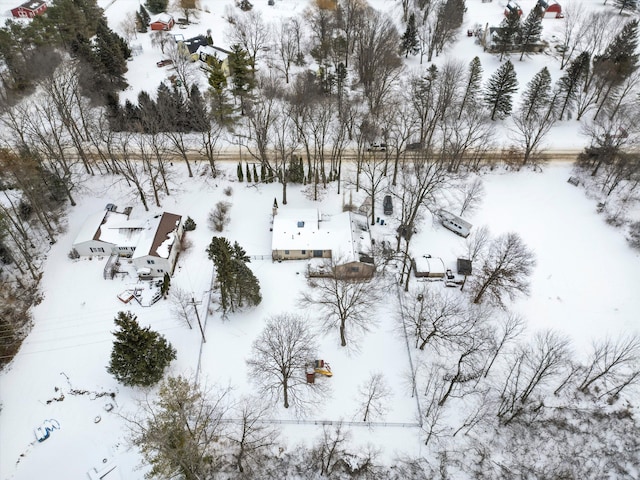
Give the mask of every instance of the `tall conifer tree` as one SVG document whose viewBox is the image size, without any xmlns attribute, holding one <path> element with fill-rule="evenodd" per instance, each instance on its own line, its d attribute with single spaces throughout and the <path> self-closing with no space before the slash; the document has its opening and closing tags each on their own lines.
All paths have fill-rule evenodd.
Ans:
<svg viewBox="0 0 640 480">
<path fill-rule="evenodd" d="M 508 60 L 490 77 L 485 93 L 485 101 L 491 110 L 491 120 L 494 120 L 497 114 L 502 119 L 510 114 L 513 106 L 512 101 L 513 94 L 517 91 L 518 84 L 515 70 L 513 64 Z"/>
</svg>

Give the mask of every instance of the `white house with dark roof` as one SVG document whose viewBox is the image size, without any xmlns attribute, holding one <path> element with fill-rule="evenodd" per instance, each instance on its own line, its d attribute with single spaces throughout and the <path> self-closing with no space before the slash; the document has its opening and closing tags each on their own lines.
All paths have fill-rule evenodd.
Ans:
<svg viewBox="0 0 640 480">
<path fill-rule="evenodd" d="M 146 229 L 141 233 L 132 258 L 139 275 L 156 276 L 162 276 L 166 273 L 172 274 L 176 262 L 179 249 L 178 247 L 183 233 L 183 224 L 181 215 L 166 212 L 150 221 Z"/>
<path fill-rule="evenodd" d="M 73 243 L 73 247 L 80 256 L 109 255 L 116 252 L 121 256 L 130 257 L 135 250 L 140 233 L 144 230 L 146 222 L 142 220 L 130 220 L 127 214 L 105 210 L 94 214 L 87 218 Z"/>
<path fill-rule="evenodd" d="M 277 260 L 324 259 L 333 263 L 336 275 L 343 277 L 366 278 L 373 276 L 375 269 L 373 263 L 372 244 L 366 216 L 350 212 L 345 212 L 335 215 L 322 215 L 315 209 L 302 210 L 288 209 L 276 213 L 273 220 L 272 237 L 272 259 Z"/>
<path fill-rule="evenodd" d="M 178 251 L 178 246 L 183 234 L 182 216 L 166 212 L 151 219 L 129 219 L 128 214 L 105 210 L 92 215 L 84 223 L 73 244 L 73 248 L 79 256 L 114 255 L 131 258 L 140 275 L 153 276 L 162 276 L 166 273 L 172 274 L 177 259 Z"/>
</svg>

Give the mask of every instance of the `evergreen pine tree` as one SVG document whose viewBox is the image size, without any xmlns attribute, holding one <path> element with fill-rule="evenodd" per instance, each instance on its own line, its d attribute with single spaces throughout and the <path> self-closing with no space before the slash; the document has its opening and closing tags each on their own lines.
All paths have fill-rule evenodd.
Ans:
<svg viewBox="0 0 640 480">
<path fill-rule="evenodd" d="M 409 54 L 416 55 L 419 51 L 419 42 L 417 36 L 417 30 L 416 25 L 415 14 L 411 13 L 407 23 L 407 27 L 401 39 L 401 44 L 400 48 L 401 54 L 405 54 L 405 58 L 407 58 Z"/>
<path fill-rule="evenodd" d="M 187 107 L 188 113 L 188 131 L 205 132 L 210 128 L 210 122 L 209 113 L 207 110 L 207 106 L 198 86 L 194 84 L 191 88 L 190 94 L 188 98 L 188 103 Z"/>
<path fill-rule="evenodd" d="M 525 112 L 524 118 L 528 120 L 531 115 L 537 115 L 546 113 L 550 105 L 552 98 L 551 77 L 547 67 L 543 67 L 532 79 L 527 85 L 525 90 L 521 98 L 521 104 L 520 109 Z"/>
<path fill-rule="evenodd" d="M 150 16 L 147 10 L 144 6 L 145 5 L 140 5 L 139 12 L 140 16 L 144 23 L 145 27 L 149 25 L 151 21 Z"/>
<path fill-rule="evenodd" d="M 529 50 L 530 46 L 540 41 L 542 30 L 542 18 L 539 14 L 537 9 L 533 8 L 529 13 L 522 25 L 517 36 L 518 38 L 518 42 L 521 47 L 521 53 L 520 60 L 522 60 L 525 52 Z"/>
<path fill-rule="evenodd" d="M 636 0 L 615 0 L 615 4 L 620 8 L 619 13 L 620 14 L 622 14 L 623 10 L 625 10 L 634 11 L 638 9 L 638 1 Z"/>
<path fill-rule="evenodd" d="M 246 164 L 245 165 L 246 175 L 247 181 L 248 183 L 252 182 L 252 178 L 250 168 L 248 163 Z"/>
<path fill-rule="evenodd" d="M 243 171 L 241 163 L 239 161 L 237 168 L 237 174 L 238 180 L 239 182 L 243 182 L 244 177 L 243 175 Z"/>
<path fill-rule="evenodd" d="M 168 273 L 164 273 L 163 281 L 161 287 L 161 293 L 164 298 L 166 298 L 170 288 L 170 284 L 171 282 L 170 277 Z"/>
<path fill-rule="evenodd" d="M 479 91 L 480 93 L 481 87 L 482 75 L 483 71 L 479 57 L 477 56 L 472 59 L 469 65 L 467 78 L 467 82 L 464 95 L 460 106 L 460 110 L 458 118 L 460 119 L 465 108 L 476 104 Z"/>
<path fill-rule="evenodd" d="M 253 178 L 254 182 L 258 183 L 259 182 L 259 178 L 258 176 L 256 164 L 254 162 L 253 167 Z"/>
<path fill-rule="evenodd" d="M 260 175 L 260 180 L 263 184 L 266 180 L 266 169 L 264 163 L 261 164 Z"/>
<path fill-rule="evenodd" d="M 594 57 L 593 62 L 594 74 L 615 84 L 621 83 L 625 79 L 638 68 L 638 62 L 639 56 L 637 52 L 638 42 L 638 33 L 639 21 L 635 19 L 626 24 L 607 47 L 602 55 Z"/>
<path fill-rule="evenodd" d="M 116 89 L 124 89 L 127 85 L 124 75 L 128 70 L 127 60 L 131 55 L 131 51 L 126 42 L 118 35 L 109 28 L 105 20 L 101 19 L 98 23 L 94 43 L 94 68 L 99 75 L 103 80 L 97 79 L 97 88 L 101 87 L 107 92 Z"/>
<path fill-rule="evenodd" d="M 578 90 L 589 73 L 590 63 L 590 56 L 588 52 L 583 52 L 574 59 L 566 70 L 565 75 L 559 79 L 557 89 L 557 98 L 562 107 L 560 108 L 559 119 L 563 119 L 565 112 L 571 113 L 576 97 Z"/>
<path fill-rule="evenodd" d="M 245 264 L 251 261 L 243 248 L 236 241 L 233 247 L 225 237 L 213 237 L 207 250 L 209 259 L 213 260 L 220 289 L 220 303 L 224 313 L 233 312 L 244 306 L 255 306 L 261 302 L 261 298 L 259 282 L 252 272 Z"/>
<path fill-rule="evenodd" d="M 168 4 L 168 0 L 147 0 L 146 5 L 149 11 L 153 14 L 158 14 L 166 11 Z"/>
<path fill-rule="evenodd" d="M 176 351 L 163 336 L 147 327 L 143 328 L 138 324 L 136 316 L 129 312 L 120 311 L 115 319 L 115 323 L 118 328 L 113 334 L 116 338 L 114 342 L 109 365 L 107 369 L 118 381 L 128 386 L 150 386 L 156 384 L 162 377 L 165 369 L 176 356 Z"/>
<path fill-rule="evenodd" d="M 521 27 L 521 21 L 520 14 L 517 8 L 511 9 L 506 17 L 502 22 L 499 29 L 495 31 L 494 41 L 500 54 L 500 60 L 501 62 L 505 53 L 512 50 L 513 46 Z"/>
<path fill-rule="evenodd" d="M 485 101 L 491 110 L 491 120 L 495 119 L 496 113 L 501 118 L 508 116 L 511 112 L 512 108 L 512 98 L 517 89 L 518 84 L 515 70 L 512 63 L 508 60 L 490 78 L 484 95 Z"/>
<path fill-rule="evenodd" d="M 139 33 L 146 33 L 148 30 L 147 26 L 144 21 L 140 13 L 136 12 L 135 14 L 136 30 Z"/>
<path fill-rule="evenodd" d="M 245 101 L 250 95 L 255 85 L 254 73 L 250 67 L 250 59 L 248 53 L 238 44 L 234 44 L 231 48 L 231 53 L 228 58 L 229 66 L 232 77 L 232 91 L 233 95 L 240 99 L 241 109 L 241 114 L 245 115 Z"/>
<path fill-rule="evenodd" d="M 215 56 L 208 56 L 207 61 L 209 91 L 211 99 L 211 116 L 221 125 L 225 125 L 231 122 L 231 116 L 233 112 L 233 106 L 228 97 L 227 88 L 227 80 L 222 67 L 222 61 Z"/>
</svg>

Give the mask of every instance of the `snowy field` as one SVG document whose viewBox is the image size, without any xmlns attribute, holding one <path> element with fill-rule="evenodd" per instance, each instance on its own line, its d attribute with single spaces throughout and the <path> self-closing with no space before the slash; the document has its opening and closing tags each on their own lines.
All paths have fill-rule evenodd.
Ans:
<svg viewBox="0 0 640 480">
<path fill-rule="evenodd" d="M 133 411 L 142 391 L 121 386 L 106 372 L 112 342 L 113 318 L 119 310 L 131 309 L 143 323 L 164 334 L 179 351 L 169 373 L 192 375 L 197 369 L 201 335 L 195 327 L 192 331 L 172 317 L 166 299 L 147 309 L 131 303 L 125 307 L 116 297 L 132 279 L 103 280 L 102 271 L 106 258 L 72 261 L 66 256 L 85 218 L 111 202 L 121 206 L 131 204 L 132 195 L 117 184 L 105 189 L 104 179 L 93 179 L 78 207 L 69 212 L 68 231 L 50 250 L 42 283 L 44 301 L 34 309 L 34 328 L 13 363 L 1 374 L 0 465 L 3 479 L 31 479 L 65 472 L 52 478 L 79 478 L 105 458 L 115 460 L 125 479 L 142 479 L 143 470 L 137 470 L 138 456 L 127 447 L 125 424 L 119 415 Z M 635 272 L 640 266 L 640 255 L 628 248 L 620 232 L 608 226 L 581 190 L 565 182 L 570 174 L 570 165 L 553 163 L 542 173 L 490 173 L 483 177 L 487 194 L 480 210 L 469 219 L 477 226 L 488 225 L 494 234 L 516 230 L 536 253 L 538 264 L 533 277 L 532 295 L 514 305 L 527 318 L 529 333 L 548 326 L 569 334 L 577 352 L 583 351 L 592 339 L 635 330 L 640 306 Z M 281 194 L 279 185 L 248 186 L 229 180 L 213 180 L 191 179 L 188 188 L 164 199 L 162 210 L 193 217 L 199 228 L 186 234 L 194 246 L 180 256 L 172 285 L 192 292 L 197 301 L 202 301 L 201 316 L 206 319 L 206 338 L 201 357 L 201 380 L 234 387 L 234 394 L 252 393 L 244 362 L 252 342 L 270 315 L 285 312 L 299 312 L 307 318 L 311 329 L 319 326 L 319 317 L 298 307 L 299 293 L 305 286 L 305 262 L 274 263 L 269 260 L 254 260 L 250 265 L 260 280 L 264 299 L 261 306 L 223 321 L 217 312 L 205 309 L 213 268 L 204 251 L 212 235 L 205 222 L 212 205 L 223 199 L 230 200 L 232 220 L 224 235 L 241 243 L 250 255 L 268 255 L 270 250 L 269 222 L 273 200 Z M 353 420 L 357 385 L 372 371 L 382 372 L 395 393 L 385 422 L 415 423 L 416 409 L 405 382 L 408 366 L 407 350 L 397 332 L 397 318 L 390 310 L 396 301 L 391 290 L 375 314 L 378 324 L 361 342 L 359 351 L 341 349 L 336 334 L 320 335 L 322 356 L 330 361 L 335 374 L 330 380 L 333 394 L 315 408 L 308 420 Z M 391 459 L 396 453 L 419 454 L 420 444 L 417 428 L 377 427 L 371 430 L 356 426 L 353 433 L 354 442 L 374 442 Z M 462 250 L 462 240 L 427 218 L 414 242 L 414 250 L 436 254 L 451 263 Z M 283 425 L 282 447 L 317 436 L 318 427 L 303 425 Z M 35 443 L 32 428 L 52 417 L 62 425 L 45 443 Z M 319 207 L 327 214 L 339 213 L 343 197 L 332 190 Z M 379 239 L 393 235 L 394 219 L 386 216 L 387 224 L 373 226 L 373 236 Z M 315 206 L 292 186 L 288 208 Z M 292 419 L 291 413 L 274 406 L 273 419 Z M 228 185 L 234 190 L 230 199 L 222 193 Z M 116 405 L 111 413 L 103 409 L 108 402 Z M 115 399 L 99 394 L 115 392 Z"/>
<path fill-rule="evenodd" d="M 68 231 L 50 248 L 41 285 L 44 301 L 33 309 L 34 327 L 13 362 L 0 375 L 0 480 L 14 480 L 86 478 L 87 472 L 105 461 L 117 463 L 122 479 L 140 480 L 145 476 L 138 453 L 128 446 L 124 416 L 134 411 L 144 392 L 119 385 L 106 371 L 113 339 L 114 318 L 119 310 L 132 310 L 141 322 L 166 336 L 179 352 L 168 373 L 192 375 L 198 372 L 203 382 L 234 386 L 234 396 L 253 392 L 244 364 L 252 343 L 269 316 L 284 312 L 299 312 L 315 330 L 321 321 L 313 311 L 299 307 L 300 292 L 306 288 L 305 262 L 274 263 L 267 259 L 253 259 L 250 266 L 261 283 L 263 302 L 255 309 L 221 320 L 219 312 L 207 308 L 213 268 L 204 251 L 214 234 L 206 225 L 207 214 L 219 200 L 231 201 L 231 222 L 223 235 L 244 247 L 250 256 L 270 256 L 271 246 L 270 224 L 272 199 L 281 197 L 280 185 L 247 185 L 234 182 L 235 165 L 230 165 L 227 177 L 214 180 L 201 176 L 176 182 L 177 187 L 150 214 L 166 211 L 194 218 L 199 228 L 186 234 L 193 246 L 181 255 L 171 284 L 192 293 L 206 322 L 206 342 L 202 347 L 198 328 L 191 330 L 172 316 L 168 300 L 147 308 L 134 304 L 123 305 L 116 296 L 132 282 L 131 278 L 103 280 L 102 273 L 106 257 L 71 261 L 67 255 L 86 217 L 113 203 L 121 207 L 132 205 L 138 214 L 143 214 L 133 191 L 104 177 L 86 180 L 76 206 L 68 211 Z M 483 176 L 486 195 L 478 211 L 468 217 L 475 227 L 487 225 L 494 235 L 515 230 L 536 254 L 537 263 L 532 280 L 531 296 L 517 301 L 514 306 L 528 321 L 528 333 L 550 327 L 570 335 L 575 353 L 582 354 L 593 339 L 638 330 L 640 253 L 629 248 L 621 231 L 607 225 L 583 190 L 566 183 L 572 166 L 554 162 L 541 173 L 494 171 Z M 398 329 L 393 290 L 372 315 L 378 324 L 364 337 L 357 350 L 340 348 L 337 334 L 319 335 L 322 356 L 330 362 L 335 374 L 329 379 L 332 395 L 317 406 L 307 420 L 354 420 L 356 388 L 372 372 L 382 372 L 394 393 L 385 422 L 415 424 L 417 411 L 406 382 L 409 365 L 407 350 Z M 381 426 L 373 428 L 352 427 L 353 443 L 379 445 L 387 461 L 398 453 L 419 456 L 422 446 L 417 427 Z M 130 63 L 127 79 L 131 85 L 122 98 L 135 99 L 141 88 L 153 92 L 169 71 L 155 66 L 163 54 L 151 45 L 149 34 L 141 34 L 131 41 L 144 51 Z M 427 217 L 412 242 L 412 250 L 441 256 L 449 267 L 464 250 L 462 240 Z M 211 30 L 216 45 L 227 47 L 223 14 L 228 1 L 204 0 L 202 18 L 184 30 L 175 30 L 187 38 Z M 436 61 L 454 57 L 467 64 L 474 55 L 480 56 L 486 78 L 501 65 L 497 57 L 483 52 L 473 39 L 462 35 L 456 44 Z M 461 32 L 487 22 L 499 23 L 506 1 L 467 0 L 468 11 Z M 585 143 L 576 123 L 568 120 L 555 127 L 545 146 L 551 150 L 580 149 Z M 289 208 L 318 207 L 324 214 L 340 213 L 343 199 L 333 186 L 321 205 L 306 200 L 295 185 L 288 188 Z M 558 62 L 549 55 L 542 55 L 514 62 L 521 88 L 544 66 L 549 66 L 554 81 L 559 77 Z M 264 0 L 253 2 L 267 19 L 301 14 L 309 1 L 277 0 L 273 8 Z M 320 432 L 318 425 L 282 425 L 281 447 L 294 448 L 297 442 L 311 442 Z M 118 31 L 120 22 L 140 5 L 130 0 L 101 0 L 111 26 Z M 62 425 L 44 444 L 35 442 L 33 428 L 52 417 Z M 374 238 L 393 238 L 397 224 L 393 217 L 383 217 L 387 224 L 372 226 Z M 398 1 L 373 0 L 372 6 L 397 15 Z M 292 413 L 274 406 L 272 418 L 293 421 Z M 15 5 L 8 0 L 0 0 L 0 20 Z M 558 20 L 544 20 L 545 34 L 550 37 Z M 601 8 L 602 0 L 584 0 L 585 8 Z M 414 57 L 408 60 L 409 69 L 424 69 Z M 535 0 L 521 0 L 525 15 Z M 174 169 L 178 179 L 187 169 L 177 164 Z M 222 192 L 229 185 L 234 190 L 230 198 Z M 354 194 L 354 203 L 360 203 L 362 192 Z M 501 140 L 509 143 L 506 131 Z"/>
</svg>

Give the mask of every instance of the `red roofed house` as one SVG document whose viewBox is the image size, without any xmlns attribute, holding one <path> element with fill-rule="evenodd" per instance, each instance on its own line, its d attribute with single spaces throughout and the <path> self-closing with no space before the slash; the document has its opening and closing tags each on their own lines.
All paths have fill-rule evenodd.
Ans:
<svg viewBox="0 0 640 480">
<path fill-rule="evenodd" d="M 43 1 L 39 0 L 32 0 L 25 3 L 11 10 L 13 17 L 20 18 L 32 18 L 45 12 L 47 8 L 47 4 Z"/>
<path fill-rule="evenodd" d="M 164 13 L 159 15 L 157 19 L 150 24 L 151 30 L 154 31 L 168 31 L 172 29 L 175 24 L 173 17 L 168 14 Z"/>
<path fill-rule="evenodd" d="M 562 11 L 561 5 L 556 2 L 552 0 L 548 2 L 544 0 L 538 0 L 536 7 L 540 10 L 540 15 L 544 18 L 556 18 L 560 19 L 565 17 Z"/>
</svg>

